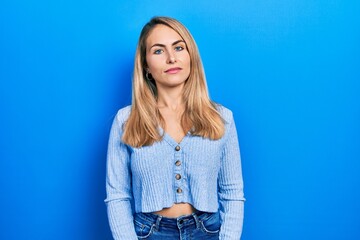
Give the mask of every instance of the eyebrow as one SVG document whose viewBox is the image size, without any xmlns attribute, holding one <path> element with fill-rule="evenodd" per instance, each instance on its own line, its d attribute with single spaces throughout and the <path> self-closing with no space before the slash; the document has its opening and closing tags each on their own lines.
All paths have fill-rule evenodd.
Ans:
<svg viewBox="0 0 360 240">
<path fill-rule="evenodd" d="M 165 45 L 163 44 L 157 43 L 153 45 L 150 47 L 150 49 L 156 46 L 161 47 L 165 47 Z M 172 46 L 173 46 L 181 42 L 185 43 L 185 41 L 183 40 L 178 40 L 174 42 L 173 41 Z"/>
</svg>

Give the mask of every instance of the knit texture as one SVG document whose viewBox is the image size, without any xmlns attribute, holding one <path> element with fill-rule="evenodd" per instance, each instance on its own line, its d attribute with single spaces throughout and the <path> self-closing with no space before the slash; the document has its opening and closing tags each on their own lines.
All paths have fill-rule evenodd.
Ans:
<svg viewBox="0 0 360 240">
<path fill-rule="evenodd" d="M 109 222 L 114 239 L 118 240 L 122 239 L 127 240 L 137 239 L 133 223 L 133 212 L 153 212 L 170 207 L 175 203 L 191 203 L 197 210 L 207 212 L 215 212 L 220 211 L 221 220 L 220 239 L 240 239 L 242 230 L 243 216 L 243 205 L 245 200 L 243 194 L 243 185 L 239 147 L 236 129 L 232 113 L 229 109 L 219 105 L 218 109 L 225 122 L 225 134 L 220 140 L 213 140 L 188 134 L 178 143 L 159 127 L 160 133 L 164 135 L 162 140 L 150 146 L 135 148 L 124 144 L 121 140 L 124 125 L 130 113 L 132 107 L 128 106 L 119 110 L 114 120 L 110 134 L 107 159 L 107 174 L 106 183 L 107 197 L 105 201 L 107 205 Z"/>
</svg>

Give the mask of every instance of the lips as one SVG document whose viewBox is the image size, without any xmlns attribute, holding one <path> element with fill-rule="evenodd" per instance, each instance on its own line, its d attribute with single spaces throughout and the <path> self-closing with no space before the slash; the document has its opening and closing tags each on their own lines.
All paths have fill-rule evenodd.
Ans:
<svg viewBox="0 0 360 240">
<path fill-rule="evenodd" d="M 173 74 L 177 73 L 183 69 L 179 67 L 175 67 L 177 68 L 171 68 L 166 70 L 165 73 Z"/>
</svg>

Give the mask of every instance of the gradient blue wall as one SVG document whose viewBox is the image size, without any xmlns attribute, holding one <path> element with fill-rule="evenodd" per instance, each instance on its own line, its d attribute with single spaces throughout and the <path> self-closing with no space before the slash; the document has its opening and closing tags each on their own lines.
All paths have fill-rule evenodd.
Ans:
<svg viewBox="0 0 360 240">
<path fill-rule="evenodd" d="M 118 109 L 131 102 L 130 86 L 135 46 L 142 26 L 152 15 L 168 15 L 179 19 L 191 30 L 199 46 L 207 74 L 209 89 L 213 99 L 232 109 L 236 118 L 241 146 L 246 198 L 246 207 L 243 240 L 360 239 L 360 95 L 360 2 L 339 0 L 201 1 L 76 1 L 15 0 L 0 2 L 0 181 L 1 185 L 0 210 L 0 239 L 12 240 L 17 239 L 51 240 L 64 239 L 111 239 L 105 208 L 105 163 L 107 140 L 112 118 Z"/>
</svg>

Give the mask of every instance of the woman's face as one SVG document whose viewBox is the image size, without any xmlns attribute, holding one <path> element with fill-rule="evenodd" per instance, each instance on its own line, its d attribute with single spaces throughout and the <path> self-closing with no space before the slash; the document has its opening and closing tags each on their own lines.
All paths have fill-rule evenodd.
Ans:
<svg viewBox="0 0 360 240">
<path fill-rule="evenodd" d="M 151 31 L 146 41 L 146 60 L 147 66 L 145 67 L 155 80 L 158 90 L 182 86 L 188 78 L 190 73 L 190 57 L 184 41 L 178 33 L 166 25 L 158 24 Z"/>
</svg>

